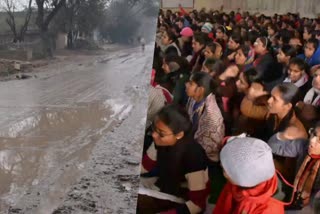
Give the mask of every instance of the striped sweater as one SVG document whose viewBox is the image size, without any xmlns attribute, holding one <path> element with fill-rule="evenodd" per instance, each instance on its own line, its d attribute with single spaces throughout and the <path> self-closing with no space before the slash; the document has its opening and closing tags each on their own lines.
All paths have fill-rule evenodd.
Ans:
<svg viewBox="0 0 320 214">
<path fill-rule="evenodd" d="M 220 109 L 217 104 L 216 99 L 214 94 L 209 94 L 203 103 L 198 109 L 199 110 L 194 111 L 194 105 L 196 105 L 196 101 L 191 98 L 190 97 L 187 105 L 188 113 L 192 121 L 194 114 L 198 114 L 198 122 L 197 127 L 195 133 L 195 140 L 203 147 L 206 152 L 209 159 L 215 162 L 219 161 L 219 155 L 222 145 L 221 146 L 225 133 L 225 128 L 222 115 Z"/>
<path fill-rule="evenodd" d="M 163 87 L 159 85 L 155 85 L 157 86 L 151 86 L 149 93 L 148 106 L 147 117 L 146 128 L 148 128 L 150 126 L 156 115 L 166 104 L 168 104 L 172 103 L 173 99 L 173 97 L 169 91 Z"/>
<path fill-rule="evenodd" d="M 173 208 L 176 213 L 186 214 L 188 213 L 192 214 L 199 213 L 205 209 L 206 202 L 209 192 L 209 181 L 207 167 L 206 156 L 204 151 L 198 143 L 192 142 L 179 142 L 175 146 L 167 147 L 156 147 L 154 142 L 149 148 L 142 161 L 141 172 L 142 174 L 150 172 L 156 168 L 158 172 L 158 176 L 154 186 L 158 191 L 184 198 L 186 202 L 178 207 Z M 159 161 L 160 157 L 165 158 L 165 161 Z M 171 186 L 176 184 L 172 181 L 179 181 L 176 186 Z M 174 189 L 178 189 L 178 191 L 174 191 Z M 162 164 L 166 163 L 165 166 Z"/>
</svg>

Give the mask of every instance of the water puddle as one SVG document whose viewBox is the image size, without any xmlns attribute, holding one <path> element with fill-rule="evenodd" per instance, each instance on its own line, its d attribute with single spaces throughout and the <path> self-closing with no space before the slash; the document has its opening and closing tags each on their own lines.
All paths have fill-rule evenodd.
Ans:
<svg viewBox="0 0 320 214">
<path fill-rule="evenodd" d="M 40 197 L 44 199 L 40 204 L 39 210 L 43 209 L 51 203 L 52 209 L 57 205 L 69 187 L 77 178 L 82 169 L 85 167 L 85 163 L 89 158 L 95 144 L 110 128 L 115 123 L 122 119 L 131 111 L 132 107 L 116 100 L 108 100 L 103 102 L 84 103 L 69 107 L 47 107 L 34 110 L 33 114 L 11 125 L 5 130 L 0 130 L 0 210 L 6 210 L 9 204 L 16 203 L 20 197 L 26 194 L 35 187 L 41 191 L 42 186 L 46 187 L 47 195 Z"/>
</svg>

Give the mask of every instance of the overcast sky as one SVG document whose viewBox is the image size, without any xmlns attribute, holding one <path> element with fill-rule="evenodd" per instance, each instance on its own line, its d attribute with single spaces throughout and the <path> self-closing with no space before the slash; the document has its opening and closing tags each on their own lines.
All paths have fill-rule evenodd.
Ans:
<svg viewBox="0 0 320 214">
<path fill-rule="evenodd" d="M 12 1 L 15 3 L 13 3 L 15 7 L 15 11 L 20 11 L 24 9 L 24 8 L 28 6 L 29 0 L 10 0 L 8 1 Z M 3 3 L 7 0 L 0 0 L 0 10 L 3 11 L 5 6 L 5 3 Z M 36 7 L 35 0 L 33 0 L 32 6 Z"/>
</svg>

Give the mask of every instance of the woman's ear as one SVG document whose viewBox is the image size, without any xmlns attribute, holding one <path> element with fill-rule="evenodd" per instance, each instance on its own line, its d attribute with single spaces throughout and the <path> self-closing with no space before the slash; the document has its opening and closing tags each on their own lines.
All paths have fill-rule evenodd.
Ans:
<svg viewBox="0 0 320 214">
<path fill-rule="evenodd" d="M 293 108 L 293 105 L 290 103 L 288 103 L 285 105 L 288 109 L 289 110 Z"/>
<path fill-rule="evenodd" d="M 205 92 L 205 91 L 204 87 L 198 87 L 198 92 L 202 94 L 206 93 Z"/>
<path fill-rule="evenodd" d="M 179 140 L 183 138 L 184 136 L 184 132 L 183 131 L 179 132 L 179 133 L 175 135 L 177 140 Z"/>
</svg>

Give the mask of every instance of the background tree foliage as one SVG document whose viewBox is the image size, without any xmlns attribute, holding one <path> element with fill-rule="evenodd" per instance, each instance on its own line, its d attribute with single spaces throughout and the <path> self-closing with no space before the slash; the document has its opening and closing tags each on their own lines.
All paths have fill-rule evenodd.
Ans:
<svg viewBox="0 0 320 214">
<path fill-rule="evenodd" d="M 137 34 L 139 27 L 143 22 L 143 19 L 154 17 L 158 14 L 159 5 L 157 0 L 117 0 L 111 2 L 106 10 L 104 18 L 105 22 L 103 22 L 99 29 L 103 37 L 115 42 L 125 43 L 137 38 Z"/>
<path fill-rule="evenodd" d="M 142 32 L 141 28 L 145 29 L 146 20 L 157 17 L 159 7 L 159 0 L 25 0 L 29 3 L 26 7 L 25 12 L 26 16 L 26 20 L 19 33 L 14 19 L 15 12 L 15 4 L 16 0 L 0 0 L 6 3 L 8 17 L 7 22 L 10 26 L 13 33 L 13 41 L 23 40 L 23 34 L 27 30 L 31 15 L 36 18 L 31 22 L 38 28 L 41 39 L 41 48 L 44 57 L 52 57 L 56 38 L 59 32 L 63 32 L 67 34 L 68 40 L 68 48 L 73 48 L 80 35 L 87 40 L 91 40 L 93 36 L 99 34 L 101 39 L 105 39 L 117 43 L 127 43 L 138 38 Z M 34 7 L 31 6 L 34 1 Z"/>
<path fill-rule="evenodd" d="M 58 15 L 52 28 L 53 31 L 60 31 L 64 32 L 68 34 L 68 48 L 74 48 L 74 43 L 77 39 L 80 33 L 81 34 L 87 37 L 91 37 L 94 30 L 98 28 L 98 27 L 102 21 L 102 17 L 104 17 L 105 10 L 105 6 L 108 1 L 104 0 L 67 0 L 67 1 L 63 8 L 59 11 L 59 15 Z"/>
</svg>

